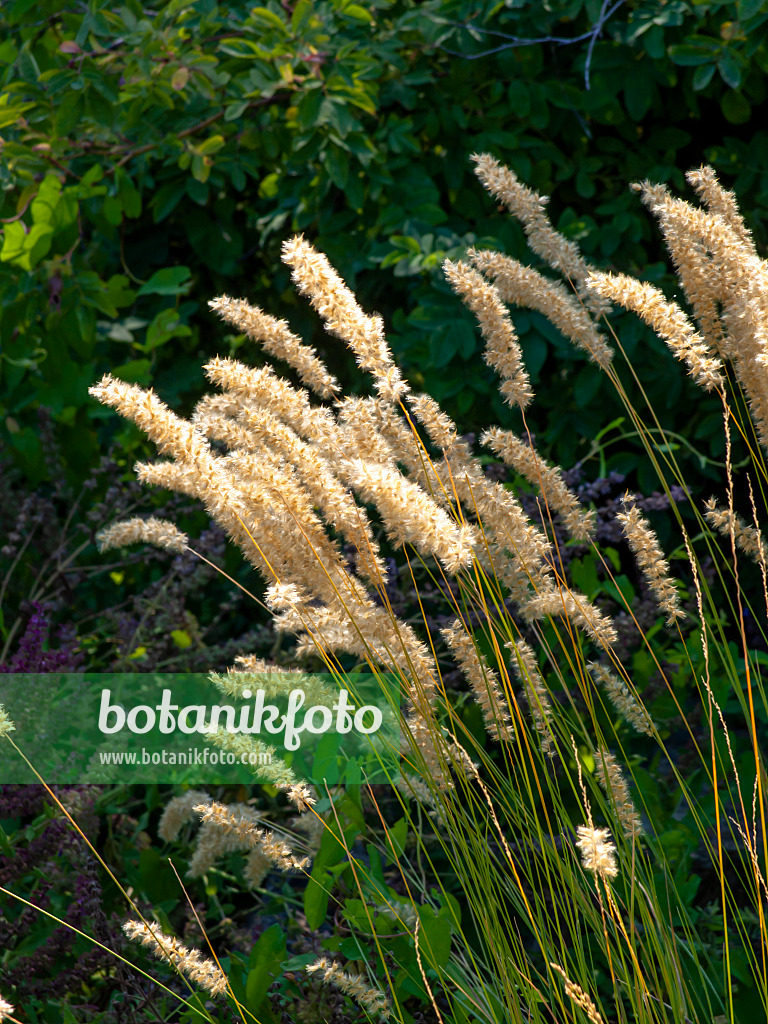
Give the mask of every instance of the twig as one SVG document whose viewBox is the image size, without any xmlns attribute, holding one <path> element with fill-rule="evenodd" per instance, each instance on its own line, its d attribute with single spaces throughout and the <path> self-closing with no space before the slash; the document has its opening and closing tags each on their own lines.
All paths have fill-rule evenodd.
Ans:
<svg viewBox="0 0 768 1024">
<path fill-rule="evenodd" d="M 626 0 L 618 0 L 608 9 L 608 0 L 603 0 L 600 12 L 595 23 L 589 31 L 575 37 L 544 36 L 533 38 L 518 37 L 495 30 L 481 28 L 469 22 L 456 22 L 445 19 L 440 19 L 446 24 L 484 34 L 502 38 L 509 41 L 493 48 L 474 54 L 469 54 L 453 51 L 441 46 L 444 51 L 450 55 L 472 60 L 497 53 L 507 49 L 550 43 L 561 45 L 568 45 L 589 40 L 585 68 L 585 89 L 590 91 L 590 68 L 594 47 L 606 23 Z"/>
</svg>

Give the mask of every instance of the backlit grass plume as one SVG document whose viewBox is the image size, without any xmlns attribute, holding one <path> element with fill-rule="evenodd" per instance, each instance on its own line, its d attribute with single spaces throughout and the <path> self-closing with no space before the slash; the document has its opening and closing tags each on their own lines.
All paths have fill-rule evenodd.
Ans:
<svg viewBox="0 0 768 1024">
<path fill-rule="evenodd" d="M 292 638 L 293 663 L 328 671 L 338 682 L 359 669 L 400 681 L 403 764 L 381 811 L 372 787 L 363 810 L 376 810 L 364 847 L 348 843 L 333 794 L 312 790 L 281 761 L 261 775 L 289 796 L 322 859 L 309 885 L 345 922 L 344 957 L 369 956 L 368 970 L 347 971 L 327 956 L 305 966 L 374 1015 L 412 1022 L 415 997 L 450 1024 L 502 1024 L 570 1019 L 577 1011 L 593 1022 L 659 1024 L 740 1021 L 735 976 L 768 1016 L 764 762 L 760 744 L 765 728 L 765 546 L 759 522 L 768 480 L 763 450 L 768 443 L 768 273 L 735 204 L 708 167 L 689 174 L 689 181 L 706 208 L 673 197 L 665 186 L 642 183 L 639 196 L 658 219 L 689 310 L 647 282 L 598 270 L 549 222 L 545 201 L 489 153 L 472 156 L 479 180 L 520 222 L 541 268 L 532 268 L 503 254 L 474 248 L 442 266 L 449 286 L 477 321 L 485 363 L 496 371 L 510 422 L 483 430 L 481 456 L 430 394 L 416 393 L 395 362 L 380 315 L 364 310 L 331 262 L 300 234 L 285 241 L 281 254 L 295 286 L 335 341 L 347 346 L 370 387 L 345 397 L 319 352 L 247 300 L 219 296 L 209 306 L 253 343 L 252 363 L 216 356 L 203 367 L 213 389 L 184 420 L 151 391 L 106 375 L 90 393 L 141 427 L 166 459 L 136 465 L 140 481 L 196 497 L 256 571 L 277 631 Z M 665 500 L 629 493 L 609 510 L 592 507 L 564 470 L 532 443 L 538 407 L 510 306 L 543 314 L 615 390 Z M 666 347 L 725 426 L 724 461 L 703 459 L 721 474 L 712 499 L 689 493 L 678 450 L 651 409 L 649 425 L 633 403 L 637 374 L 609 320 L 620 306 L 654 332 L 632 358 L 657 360 Z M 202 820 L 192 873 L 199 874 L 226 853 L 247 851 L 246 879 L 257 887 L 271 866 L 311 870 L 309 860 L 260 827 L 259 812 L 190 793 L 169 806 L 160 829 L 169 842 L 195 812 Z M 263 676 L 271 692 L 288 692 L 294 673 L 273 671 L 254 653 L 211 681 L 223 693 L 236 696 Z M 192 541 L 162 521 L 132 520 L 103 532 L 102 546 L 139 541 L 193 552 Z M 393 558 L 414 589 L 407 613 L 392 600 Z M 330 858 L 318 834 L 332 820 L 351 871 Z M 489 452 L 513 471 L 507 486 L 485 471 Z M 662 835 L 661 807 L 674 797 L 675 833 Z M 374 908 L 402 906 L 406 890 L 413 910 L 373 921 Z M 264 355 L 286 361 L 303 386 L 281 377 Z M 262 741 L 220 734 L 214 740 L 228 749 Z M 733 467 L 749 464 L 748 486 L 738 489 Z M 326 702 L 334 697 L 315 675 L 309 683 Z M 464 896 L 462 912 L 448 891 L 457 884 Z M 652 518 L 661 506 L 672 510 L 665 523 Z M 740 714 L 738 750 L 729 731 Z"/>
</svg>

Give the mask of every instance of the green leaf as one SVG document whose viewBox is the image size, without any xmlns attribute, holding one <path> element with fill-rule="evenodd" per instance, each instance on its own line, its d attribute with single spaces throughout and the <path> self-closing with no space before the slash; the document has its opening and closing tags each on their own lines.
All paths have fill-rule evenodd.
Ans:
<svg viewBox="0 0 768 1024">
<path fill-rule="evenodd" d="M 151 202 L 154 223 L 158 223 L 165 219 L 173 210 L 185 194 L 185 181 L 176 180 L 161 187 L 155 194 Z"/>
<path fill-rule="evenodd" d="M 186 630 L 171 630 L 170 636 L 175 645 L 181 649 L 185 649 L 191 646 L 192 640 L 189 634 Z"/>
<path fill-rule="evenodd" d="M 108 223 L 114 226 L 118 226 L 121 224 L 123 215 L 122 205 L 118 196 L 109 196 L 105 198 L 102 208 L 102 212 Z"/>
<path fill-rule="evenodd" d="M 338 188 L 343 190 L 347 182 L 349 171 L 349 163 L 348 158 L 345 152 L 333 144 L 329 144 L 323 158 L 323 163 L 327 172 L 333 183 Z"/>
<path fill-rule="evenodd" d="M 0 106 L 0 128 L 4 127 L 10 124 L 15 124 L 22 115 L 30 109 L 35 107 L 36 103 L 21 103 L 17 104 Z"/>
<path fill-rule="evenodd" d="M 191 329 L 180 321 L 179 313 L 175 308 L 171 307 L 160 311 L 155 317 L 147 329 L 146 339 L 142 349 L 147 352 L 157 348 L 175 336 L 191 336 Z"/>
<path fill-rule="evenodd" d="M 328 871 L 322 870 L 316 873 L 314 868 L 304 891 L 303 907 L 309 928 L 313 930 L 320 928 L 326 917 L 331 888 L 333 884 L 333 877 Z"/>
<path fill-rule="evenodd" d="M 141 296 L 149 294 L 170 295 L 187 294 L 191 285 L 191 273 L 188 266 L 177 266 L 160 269 L 139 289 L 137 295 Z"/>
<path fill-rule="evenodd" d="M 190 73 L 188 67 L 181 66 L 176 69 L 171 79 L 171 86 L 174 91 L 179 91 L 183 90 L 189 81 Z"/>
<path fill-rule="evenodd" d="M 509 104 L 510 112 L 515 118 L 524 119 L 529 115 L 531 106 L 530 99 L 530 95 L 526 84 L 520 80 L 513 80 L 509 85 L 507 91 L 507 99 Z"/>
<path fill-rule="evenodd" d="M 42 259 L 47 255 L 50 249 L 53 235 L 53 229 L 49 224 L 39 223 L 33 226 L 25 238 L 24 247 L 28 255 L 27 269 L 32 269 Z"/>
<path fill-rule="evenodd" d="M 0 254 L 0 261 L 5 262 L 15 261 L 26 254 L 24 244 L 26 236 L 26 232 L 22 221 L 13 221 L 5 226 L 3 234 L 3 245 Z"/>
<path fill-rule="evenodd" d="M 371 97 L 363 89 L 355 90 L 346 88 L 338 91 L 346 95 L 348 102 L 370 114 L 376 115 L 377 109 Z"/>
<path fill-rule="evenodd" d="M 280 17 L 274 12 L 264 7 L 255 7 L 250 10 L 250 16 L 255 20 L 261 22 L 279 30 L 282 34 L 287 34 L 288 28 Z"/>
<path fill-rule="evenodd" d="M 717 66 L 719 72 L 724 82 L 732 89 L 737 89 L 741 85 L 742 79 L 742 70 L 740 62 L 735 54 L 730 50 L 725 50 L 718 61 Z"/>
<path fill-rule="evenodd" d="M 242 167 L 238 164 L 233 164 L 229 170 L 231 183 L 234 189 L 239 192 L 242 192 L 246 184 L 246 177 Z"/>
<path fill-rule="evenodd" d="M 145 384 L 149 383 L 151 371 L 151 361 L 148 359 L 136 359 L 115 368 L 111 371 L 114 376 L 123 381 L 130 383 L 134 383 Z"/>
<path fill-rule="evenodd" d="M 472 325 L 460 319 L 456 319 L 454 322 L 431 335 L 430 340 L 430 353 L 435 366 L 439 368 L 445 367 L 469 341 L 473 349 L 475 342 L 475 333 Z"/>
<path fill-rule="evenodd" d="M 104 172 L 102 167 L 99 163 L 91 166 L 88 170 L 82 177 L 79 184 L 86 187 L 94 184 L 104 178 Z"/>
<path fill-rule="evenodd" d="M 66 188 L 61 196 L 54 212 L 53 220 L 51 224 L 55 231 L 61 231 L 75 224 L 77 220 L 79 209 L 79 204 L 74 193 L 78 192 L 78 186 Z"/>
<path fill-rule="evenodd" d="M 258 1011 L 272 984 L 282 973 L 282 964 L 286 957 L 286 942 L 284 933 L 278 924 L 273 924 L 262 933 L 251 953 L 249 960 L 249 970 L 246 983 L 246 997 L 249 1009 L 253 1012 Z"/>
<path fill-rule="evenodd" d="M 53 122 L 54 134 L 60 137 L 68 135 L 76 126 L 80 119 L 83 101 L 82 91 L 72 91 L 67 93 L 58 105 Z"/>
<path fill-rule="evenodd" d="M 225 146 L 225 140 L 223 136 L 217 134 L 210 137 L 198 146 L 196 148 L 198 152 L 204 155 L 210 155 L 215 153 Z"/>
<path fill-rule="evenodd" d="M 392 826 L 388 830 L 387 837 L 390 847 L 394 854 L 394 859 L 397 860 L 404 853 L 406 841 L 408 833 L 408 822 L 406 818 L 402 817 Z"/>
<path fill-rule="evenodd" d="M 111 299 L 109 287 L 106 282 L 101 279 L 98 274 L 92 271 L 82 271 L 77 274 L 76 283 L 81 292 L 81 302 L 98 310 L 115 319 L 118 315 L 118 311 Z"/>
<path fill-rule="evenodd" d="M 242 59 L 256 59 L 264 61 L 270 60 L 273 56 L 271 52 L 252 40 L 244 38 L 239 38 L 226 42 L 222 42 L 219 46 L 219 50 L 224 53 L 235 58 Z"/>
<path fill-rule="evenodd" d="M 313 4 L 308 0 L 298 0 L 291 17 L 291 28 L 295 35 L 303 30 L 310 18 L 313 12 Z"/>
<path fill-rule="evenodd" d="M 30 205 L 31 218 L 35 224 L 50 224 L 53 218 L 60 199 L 62 185 L 58 178 L 53 174 L 47 174 L 40 186 L 37 195 Z"/>
<path fill-rule="evenodd" d="M 198 181 L 202 183 L 207 182 L 211 169 L 211 158 L 195 154 L 192 159 L 191 168 L 193 177 Z"/>
<path fill-rule="evenodd" d="M 258 189 L 258 193 L 261 198 L 272 199 L 278 195 L 280 176 L 275 172 L 264 177 L 260 183 Z"/>
<path fill-rule="evenodd" d="M 694 73 L 693 78 L 693 88 L 697 91 L 703 90 L 711 81 L 717 69 L 716 64 L 710 64 L 699 66 Z"/>
<path fill-rule="evenodd" d="M 447 925 L 444 917 L 438 917 L 432 908 L 424 907 L 419 910 L 420 930 L 420 939 L 419 946 L 425 965 L 439 971 L 446 967 L 450 957 L 451 943 L 452 939 L 451 928 Z"/>
<path fill-rule="evenodd" d="M 700 44 L 680 44 L 670 46 L 667 51 L 672 62 L 680 66 L 696 66 L 708 63 L 711 61 L 713 54 L 713 47 Z M 715 43 L 715 48 L 720 49 L 718 48 Z"/>
<path fill-rule="evenodd" d="M 346 16 L 359 21 L 371 22 L 374 20 L 371 11 L 357 4 L 350 4 L 344 8 L 342 13 Z"/>
<path fill-rule="evenodd" d="M 208 183 L 203 183 L 192 178 L 188 178 L 186 184 L 186 190 L 188 195 L 199 205 L 203 206 L 207 205 L 209 194 L 209 187 Z"/>
<path fill-rule="evenodd" d="M 108 290 L 110 297 L 110 301 L 117 308 L 124 306 L 130 306 L 135 301 L 136 295 L 124 273 L 114 273 L 108 282 L 106 282 L 106 290 Z M 138 325 L 143 325 L 144 321 L 138 321 Z M 126 323 L 126 327 L 130 329 L 130 325 Z"/>
<path fill-rule="evenodd" d="M 27 41 L 21 49 L 17 58 L 16 65 L 20 77 L 26 82 L 31 85 L 36 85 L 40 74 L 40 70 L 36 60 L 30 50 L 30 41 Z"/>
<path fill-rule="evenodd" d="M 140 193 L 135 187 L 130 177 L 124 168 L 118 167 L 115 172 L 115 178 L 118 188 L 118 193 L 123 211 L 128 218 L 136 218 L 140 216 L 142 209 L 142 201 Z"/>
<path fill-rule="evenodd" d="M 632 119 L 637 122 L 641 121 L 649 111 L 652 102 L 653 93 L 646 78 L 630 75 L 624 90 L 624 97 L 627 111 Z M 591 176 L 582 171 L 581 173 L 592 181 Z M 593 195 L 594 193 L 594 182 L 593 184 Z M 581 196 L 585 194 L 580 191 Z"/>
<path fill-rule="evenodd" d="M 765 11 L 765 0 L 739 0 L 737 7 L 739 21 L 743 22 Z"/>
<path fill-rule="evenodd" d="M 225 113 L 224 117 L 225 123 L 239 119 L 249 106 L 249 101 L 244 100 L 229 104 L 225 109 Z"/>
<path fill-rule="evenodd" d="M 26 12 L 36 5 L 39 0 L 16 0 L 8 13 L 8 19 L 11 24 L 19 24 Z"/>
<path fill-rule="evenodd" d="M 749 103 L 741 92 L 731 91 L 723 96 L 721 100 L 721 109 L 726 119 L 733 124 L 743 124 L 750 120 L 751 112 L 751 108 Z"/>
</svg>

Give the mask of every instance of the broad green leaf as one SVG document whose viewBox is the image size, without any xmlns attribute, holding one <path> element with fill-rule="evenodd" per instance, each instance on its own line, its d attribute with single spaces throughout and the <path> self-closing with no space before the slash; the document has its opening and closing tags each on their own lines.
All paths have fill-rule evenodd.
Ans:
<svg viewBox="0 0 768 1024">
<path fill-rule="evenodd" d="M 742 68 L 739 60 L 735 53 L 731 50 L 725 50 L 718 61 L 717 66 L 719 72 L 724 82 L 732 89 L 737 89 L 741 85 L 742 79 Z"/>
<path fill-rule="evenodd" d="M 153 220 L 156 224 L 164 220 L 174 209 L 185 194 L 185 181 L 178 179 L 164 185 L 156 192 L 151 201 L 151 205 L 153 209 Z"/>
<path fill-rule="evenodd" d="M 125 169 L 121 167 L 116 169 L 115 176 L 115 180 L 118 186 L 118 193 L 123 211 L 128 218 L 136 218 L 140 216 L 142 209 L 142 201 L 140 193 L 133 184 L 130 177 Z"/>
<path fill-rule="evenodd" d="M 210 175 L 212 161 L 211 158 L 195 154 L 192 159 L 191 166 L 192 174 L 195 179 L 202 183 L 206 182 Z"/>
<path fill-rule="evenodd" d="M 248 108 L 249 104 L 250 103 L 246 100 L 230 103 L 225 110 L 224 120 L 227 122 L 238 120 Z"/>
<path fill-rule="evenodd" d="M 327 171 L 329 176 L 336 187 L 343 190 L 346 185 L 349 172 L 349 163 L 345 152 L 331 143 L 327 148 L 323 158 L 323 163 Z"/>
<path fill-rule="evenodd" d="M 88 186 L 102 180 L 104 176 L 104 172 L 102 166 L 99 164 L 95 164 L 83 175 L 80 181 L 80 186 Z"/>
<path fill-rule="evenodd" d="M 14 221 L 5 225 L 3 231 L 3 245 L 0 254 L 0 261 L 5 262 L 14 261 L 23 256 L 25 251 L 24 244 L 26 236 L 26 232 L 22 221 Z"/>
<path fill-rule="evenodd" d="M 141 296 L 149 294 L 170 295 L 187 294 L 191 285 L 191 273 L 189 268 L 184 265 L 160 269 L 139 289 L 137 295 Z"/>
<path fill-rule="evenodd" d="M 316 873 L 314 869 L 304 891 L 303 906 L 308 925 L 312 930 L 320 928 L 325 919 L 327 912 L 331 886 L 333 885 L 333 877 L 328 871 L 322 870 Z"/>
<path fill-rule="evenodd" d="M 402 817 L 393 825 L 388 829 L 387 838 L 390 850 L 394 855 L 396 861 L 404 853 L 406 841 L 408 833 L 408 822 L 406 818 Z"/>
<path fill-rule="evenodd" d="M 424 966 L 440 971 L 447 966 L 450 955 L 452 936 L 450 927 L 446 925 L 445 918 L 437 916 L 431 907 L 424 907 L 419 910 L 420 930 L 420 940 L 419 944 Z"/>
<path fill-rule="evenodd" d="M 108 223 L 114 226 L 118 226 L 122 223 L 123 212 L 122 205 L 119 196 L 109 196 L 105 198 L 102 208 L 103 214 Z"/>
<path fill-rule="evenodd" d="M 299 0 L 295 6 L 291 18 L 291 28 L 294 33 L 300 33 L 308 22 L 313 12 L 313 4 L 308 0 Z"/>
<path fill-rule="evenodd" d="M 0 106 L 0 129 L 8 125 L 15 124 L 23 114 L 37 105 L 34 103 L 19 103 L 17 104 Z"/>
<path fill-rule="evenodd" d="M 60 136 L 66 136 L 75 128 L 81 115 L 83 100 L 82 92 L 72 91 L 66 94 L 58 106 L 53 120 L 54 134 Z"/>
<path fill-rule="evenodd" d="M 114 121 L 115 109 L 112 101 L 103 96 L 100 91 L 90 87 L 85 94 L 85 104 L 88 115 L 95 121 L 98 126 L 105 127 L 111 127 Z"/>
<path fill-rule="evenodd" d="M 683 44 L 673 45 L 668 48 L 668 54 L 673 63 L 682 66 L 696 66 L 708 63 L 712 60 L 713 52 L 713 47 L 708 45 L 700 44 Z"/>
<path fill-rule="evenodd" d="M 370 114 L 375 115 L 377 111 L 376 105 L 368 94 L 362 90 L 355 90 L 345 87 L 344 89 L 336 90 L 346 96 L 348 102 Z"/>
<path fill-rule="evenodd" d="M 209 137 L 201 144 L 196 147 L 197 151 L 203 155 L 210 155 L 219 151 L 225 144 L 225 140 L 223 136 L 217 134 Z"/>
<path fill-rule="evenodd" d="M 721 100 L 721 108 L 726 119 L 733 124 L 741 124 L 745 123 L 750 119 L 751 113 L 751 108 L 749 103 L 742 93 L 733 90 L 725 94 Z"/>
<path fill-rule="evenodd" d="M 16 0 L 8 13 L 8 19 L 11 24 L 16 24 L 20 23 L 25 14 L 38 3 L 38 0 Z"/>
<path fill-rule="evenodd" d="M 250 17 L 265 24 L 277 29 L 283 34 L 287 34 L 288 28 L 280 17 L 274 12 L 264 7 L 255 7 L 250 10 Z"/>
<path fill-rule="evenodd" d="M 713 63 L 699 66 L 694 73 L 693 78 L 693 88 L 697 91 L 703 90 L 711 81 L 717 69 L 716 65 Z"/>
<path fill-rule="evenodd" d="M 28 40 L 19 52 L 16 63 L 17 69 L 20 76 L 24 81 L 31 85 L 35 85 L 40 75 L 40 70 L 36 60 L 30 50 L 30 44 Z"/>
<path fill-rule="evenodd" d="M 207 204 L 210 192 L 208 184 L 197 181 L 195 178 L 189 177 L 186 182 L 186 193 L 199 205 L 204 206 Z"/>
<path fill-rule="evenodd" d="M 192 332 L 187 325 L 181 323 L 178 312 L 172 307 L 163 310 L 158 313 L 148 327 L 143 350 L 147 352 L 154 350 L 175 336 L 189 336 Z"/>
<path fill-rule="evenodd" d="M 765 0 L 739 0 L 737 7 L 739 21 L 744 22 L 757 15 L 765 12 Z"/>
<path fill-rule="evenodd" d="M 371 11 L 360 5 L 354 3 L 345 7 L 343 11 L 343 15 L 353 18 L 358 21 L 371 22 L 374 20 Z"/>
<path fill-rule="evenodd" d="M 286 941 L 284 933 L 278 924 L 273 924 L 262 933 L 249 957 L 249 970 L 246 983 L 246 996 L 249 1008 L 253 1012 L 258 1011 L 272 984 L 282 974 L 282 964 L 286 957 Z"/>
<path fill-rule="evenodd" d="M 179 91 L 183 90 L 189 81 L 190 73 L 188 68 L 183 66 L 176 69 L 171 79 L 171 86 L 175 91 Z"/>
<path fill-rule="evenodd" d="M 275 172 L 264 177 L 258 186 L 258 193 L 261 198 L 271 199 L 278 195 L 280 176 Z"/>
<path fill-rule="evenodd" d="M 150 379 L 151 363 L 149 359 L 136 359 L 128 362 L 111 370 L 111 373 L 120 380 L 130 383 L 148 384 Z"/>
<path fill-rule="evenodd" d="M 82 271 L 77 275 L 76 283 L 81 292 L 81 301 L 87 305 L 94 307 L 112 318 L 116 318 L 119 312 L 111 300 L 107 283 L 101 279 L 97 273 L 92 271 Z"/>
<path fill-rule="evenodd" d="M 525 82 L 521 80 L 513 80 L 508 87 L 507 94 L 510 109 L 510 113 L 514 116 L 522 119 L 528 116 L 530 109 L 530 96 Z"/>
<path fill-rule="evenodd" d="M 40 186 L 37 195 L 30 205 L 30 212 L 34 224 L 51 224 L 61 195 L 61 183 L 55 175 L 47 174 Z"/>
<path fill-rule="evenodd" d="M 37 223 L 31 228 L 24 241 L 24 247 L 28 255 L 27 269 L 31 269 L 42 259 L 47 255 L 50 249 L 53 235 L 53 229 L 48 223 Z"/>
<path fill-rule="evenodd" d="M 219 46 L 220 51 L 232 57 L 243 59 L 250 59 L 269 60 L 272 56 L 271 52 L 252 40 L 243 38 L 222 42 Z"/>
</svg>

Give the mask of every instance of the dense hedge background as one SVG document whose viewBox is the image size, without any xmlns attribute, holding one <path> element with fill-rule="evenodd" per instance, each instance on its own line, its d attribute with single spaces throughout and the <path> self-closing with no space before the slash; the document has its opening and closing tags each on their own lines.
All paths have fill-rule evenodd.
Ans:
<svg viewBox="0 0 768 1024">
<path fill-rule="evenodd" d="M 732 3 L 647 0 L 531 3 L 457 0 L 269 3 L 264 7 L 198 2 L 48 3 L 45 18 L 30 0 L 17 0 L 0 8 L 1 91 L 0 436 L 15 495 L 6 506 L 4 555 L 15 567 L 4 587 L 6 658 L 31 598 L 48 596 L 25 570 L 35 546 L 17 558 L 25 529 L 12 519 L 32 488 L 31 511 L 58 494 L 60 526 L 87 482 L 83 512 L 106 495 L 103 518 L 114 513 L 115 487 L 124 490 L 134 458 L 148 451 L 138 432 L 89 399 L 86 388 L 104 372 L 155 387 L 165 401 L 186 413 L 205 387 L 200 364 L 217 351 L 258 362 L 260 355 L 211 315 L 206 300 L 222 293 L 245 297 L 281 318 L 320 349 L 348 390 L 361 387 L 345 354 L 293 290 L 279 256 L 282 239 L 299 230 L 330 258 L 366 308 L 384 314 L 392 345 L 408 379 L 432 392 L 468 431 L 511 418 L 480 355 L 480 332 L 443 279 L 441 261 L 475 242 L 529 260 L 521 230 L 496 208 L 470 170 L 469 154 L 489 150 L 551 200 L 552 219 L 600 266 L 619 268 L 675 288 L 657 230 L 627 183 L 646 176 L 685 191 L 684 170 L 706 159 L 737 192 L 760 244 L 765 243 L 768 152 L 765 112 L 768 16 L 759 0 Z M 632 477 L 640 459 L 630 425 L 609 382 L 538 315 L 516 311 L 515 320 L 538 396 L 529 424 L 541 449 L 567 467 L 582 459 L 588 478 L 618 470 L 647 492 L 659 486 L 651 476 Z M 689 386 L 663 347 L 630 316 L 616 315 L 613 327 L 697 494 L 716 470 L 722 443 L 720 411 Z M 93 614 L 132 581 L 113 566 L 111 583 L 98 571 L 80 576 L 77 605 Z M 118 454 L 110 473 L 94 474 L 111 443 Z M 49 525 L 38 532 L 38 545 L 57 532 Z"/>
</svg>

